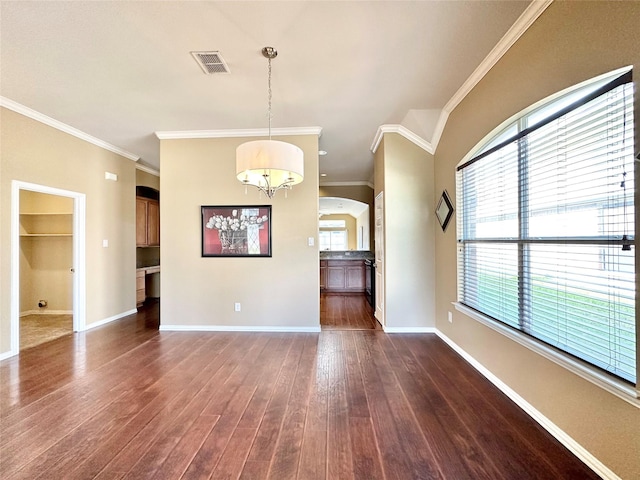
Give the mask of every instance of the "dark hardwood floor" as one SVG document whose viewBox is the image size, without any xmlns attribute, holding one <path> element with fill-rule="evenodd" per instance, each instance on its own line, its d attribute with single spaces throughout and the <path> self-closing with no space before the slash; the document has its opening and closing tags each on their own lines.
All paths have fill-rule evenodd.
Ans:
<svg viewBox="0 0 640 480">
<path fill-rule="evenodd" d="M 0 362 L 0 479 L 88 479 L 176 479 L 180 478 L 305 479 L 584 479 L 599 478 L 433 334 L 389 335 L 377 330 L 327 330 L 316 334 L 158 332 L 158 306 L 151 304 L 135 315 L 87 332 L 64 337 L 22 352 L 19 356 Z"/>
<path fill-rule="evenodd" d="M 368 303 L 364 294 L 357 294 L 321 293 L 320 300 L 320 311 L 321 329 L 326 330 L 361 330 L 382 329 L 379 323 L 374 317 L 372 308 Z"/>
</svg>

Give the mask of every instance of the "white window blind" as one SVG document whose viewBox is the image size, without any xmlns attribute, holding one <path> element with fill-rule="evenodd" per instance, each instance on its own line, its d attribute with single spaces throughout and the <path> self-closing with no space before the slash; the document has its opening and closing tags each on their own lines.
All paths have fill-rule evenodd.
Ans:
<svg viewBox="0 0 640 480">
<path fill-rule="evenodd" d="M 319 231 L 319 250 L 325 250 L 342 251 L 347 250 L 347 230 L 341 230 L 337 231 Z"/>
<path fill-rule="evenodd" d="M 633 84 L 629 72 L 568 106 L 561 99 L 543 107 L 516 122 L 516 133 L 458 168 L 459 302 L 630 382 L 636 383 L 634 180 Z"/>
</svg>

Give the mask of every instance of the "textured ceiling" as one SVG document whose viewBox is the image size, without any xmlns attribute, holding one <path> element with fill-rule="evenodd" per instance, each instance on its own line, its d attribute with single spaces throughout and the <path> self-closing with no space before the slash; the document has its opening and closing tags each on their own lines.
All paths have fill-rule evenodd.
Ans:
<svg viewBox="0 0 640 480">
<path fill-rule="evenodd" d="M 267 124 L 267 61 L 260 53 L 262 46 L 274 46 L 280 54 L 273 62 L 273 127 L 321 127 L 320 148 L 329 152 L 319 160 L 324 182 L 371 182 L 373 170 L 371 144 L 380 125 L 400 123 L 428 142 L 441 110 L 525 10 L 530 1 L 357 1 L 217 2 L 1 1 L 0 95 L 138 156 L 141 164 L 159 169 L 159 141 L 153 132 L 265 128 Z M 189 52 L 219 50 L 232 73 L 206 76 Z"/>
</svg>

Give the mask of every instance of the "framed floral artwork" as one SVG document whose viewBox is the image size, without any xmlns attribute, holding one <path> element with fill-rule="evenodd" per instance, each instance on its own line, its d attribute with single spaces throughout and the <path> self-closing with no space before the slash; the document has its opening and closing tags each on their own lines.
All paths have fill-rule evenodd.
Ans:
<svg viewBox="0 0 640 480">
<path fill-rule="evenodd" d="M 261 205 L 259 206 L 201 206 L 201 247 L 202 257 L 271 257 L 271 205 Z"/>
</svg>

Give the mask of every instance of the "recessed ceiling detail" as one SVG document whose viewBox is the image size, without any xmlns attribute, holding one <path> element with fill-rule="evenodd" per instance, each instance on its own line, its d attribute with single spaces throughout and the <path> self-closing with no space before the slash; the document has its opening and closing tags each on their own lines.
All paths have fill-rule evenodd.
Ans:
<svg viewBox="0 0 640 480">
<path fill-rule="evenodd" d="M 219 51 L 207 51 L 203 52 L 191 52 L 192 55 L 205 74 L 212 74 L 231 73 L 225 61 L 222 57 Z"/>
</svg>

